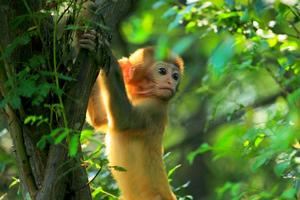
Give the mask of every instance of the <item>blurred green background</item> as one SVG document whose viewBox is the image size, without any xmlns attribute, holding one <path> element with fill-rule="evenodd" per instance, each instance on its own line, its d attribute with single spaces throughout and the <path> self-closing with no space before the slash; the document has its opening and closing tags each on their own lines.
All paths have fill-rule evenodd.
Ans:
<svg viewBox="0 0 300 200">
<path fill-rule="evenodd" d="M 193 0 L 187 1 L 155 0 L 141 0 L 134 9 L 131 15 L 122 22 L 118 32 L 113 35 L 113 51 L 117 57 L 127 56 L 136 49 L 150 45 L 155 45 L 158 51 L 158 56 L 162 56 L 167 47 L 182 56 L 185 62 L 185 72 L 178 94 L 170 105 L 169 120 L 164 142 L 166 156 L 165 160 L 171 183 L 179 199 L 213 200 L 220 199 L 296 199 L 300 184 L 300 163 L 298 138 L 300 134 L 300 50 L 300 4 L 298 0 L 221 0 L 209 1 Z M 16 168 L 11 151 L 11 141 L 7 132 L 5 119 L 3 112 L 0 116 L 0 195 L 8 192 L 13 197 L 13 191 L 18 191 L 18 182 Z M 92 167 L 88 168 L 91 177 L 96 173 L 100 163 L 105 161 L 103 145 L 103 135 L 95 133 L 88 127 L 82 134 L 83 149 L 94 154 L 86 158 Z M 92 188 L 95 199 L 112 199 L 118 193 L 107 169 L 103 169 L 94 182 Z"/>
</svg>

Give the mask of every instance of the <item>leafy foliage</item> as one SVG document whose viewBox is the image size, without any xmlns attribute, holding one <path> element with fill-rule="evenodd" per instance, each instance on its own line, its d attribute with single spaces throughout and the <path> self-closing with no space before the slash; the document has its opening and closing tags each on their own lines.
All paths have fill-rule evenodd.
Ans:
<svg viewBox="0 0 300 200">
<path fill-rule="evenodd" d="M 201 52 L 208 55 L 208 73 L 202 81 L 202 87 L 198 90 L 205 94 L 212 91 L 214 95 L 209 110 L 208 124 L 218 117 L 226 114 L 228 122 L 240 116 L 244 116 L 243 118 L 223 126 L 215 131 L 215 136 L 211 138 L 211 145 L 204 144 L 189 154 L 188 159 L 190 163 L 200 154 L 209 151 L 213 152 L 215 162 L 223 166 L 229 159 L 233 169 L 223 170 L 224 175 L 232 173 L 240 174 L 238 181 L 225 180 L 225 184 L 216 190 L 217 197 L 221 199 L 294 199 L 298 188 L 297 183 L 299 178 L 298 163 L 299 149 L 297 140 L 299 136 L 299 97 L 298 92 L 299 80 L 299 29 L 299 3 L 295 1 L 203 1 L 188 1 L 187 5 L 174 5 L 165 13 L 175 20 L 170 24 L 169 29 L 184 26 L 186 33 L 198 35 L 200 44 L 211 41 L 216 45 L 212 49 L 206 44 L 207 50 Z M 239 84 L 244 84 L 251 73 L 256 74 L 267 74 L 272 80 L 268 87 L 273 88 L 271 93 L 264 88 L 264 94 L 277 94 L 270 106 L 256 108 L 251 106 L 252 102 L 261 95 L 257 91 L 264 86 L 257 87 L 255 83 L 262 80 L 258 77 L 251 78 L 252 82 L 250 87 L 254 88 L 253 93 L 243 94 L 248 87 Z M 250 173 L 252 177 L 258 177 L 260 184 L 256 178 L 242 178 L 245 173 Z M 249 167 L 244 166 L 239 169 L 239 164 L 247 162 Z M 269 176 L 275 176 L 272 182 Z M 250 188 L 255 185 L 255 191 Z"/>
<path fill-rule="evenodd" d="M 299 52 L 300 28 L 300 3 L 294 0 L 279 0 L 273 1 L 261 0 L 253 1 L 213 0 L 209 1 L 193 0 L 182 1 L 161 0 L 157 1 L 143 1 L 135 11 L 122 25 L 121 30 L 131 50 L 137 46 L 156 45 L 158 59 L 164 57 L 168 47 L 184 57 L 186 68 L 185 77 L 180 91 L 183 95 L 175 99 L 175 107 L 171 107 L 170 125 L 166 130 L 166 147 L 178 147 L 172 157 L 165 158 L 172 185 L 181 185 L 173 188 L 179 199 L 193 199 L 185 195 L 186 191 L 196 194 L 194 198 L 215 199 L 295 199 L 299 192 L 300 164 L 299 153 L 300 85 L 300 56 Z M 57 38 L 55 52 L 48 52 L 53 47 L 47 47 L 40 53 L 20 63 L 16 74 L 11 74 L 5 85 L 9 93 L 0 101 L 1 109 L 7 104 L 20 109 L 21 101 L 30 99 L 28 104 L 35 108 L 41 106 L 49 109 L 49 115 L 28 115 L 23 123 L 40 127 L 47 126 L 52 130 L 43 135 L 37 145 L 43 149 L 49 144 L 58 144 L 67 139 L 70 156 L 76 156 L 79 141 L 82 146 L 89 176 L 97 178 L 90 183 L 94 199 L 115 199 L 120 194 L 109 172 L 109 167 L 122 171 L 127 170 L 119 166 L 109 166 L 105 154 L 105 148 L 101 142 L 104 138 L 87 129 L 79 133 L 64 126 L 57 129 L 52 128 L 53 121 L 64 115 L 64 108 L 60 98 L 64 95 L 62 89 L 65 83 L 75 81 L 74 77 L 70 77 L 67 70 L 61 70 L 62 63 L 54 62 L 62 59 L 70 62 L 72 53 L 70 32 L 81 28 L 76 25 L 69 25 L 61 32 L 60 27 L 49 34 Z M 45 33 L 35 25 L 18 37 L 1 53 L 0 61 L 6 61 L 13 56 L 14 52 L 25 47 L 38 38 L 46 42 Z M 59 20 L 62 13 L 54 7 L 47 10 L 18 17 L 11 24 L 16 28 L 33 19 L 40 23 L 50 13 L 57 13 L 55 20 Z M 4 166 L 13 162 L 4 156 Z M 59 2 L 77 9 L 68 1 Z M 192 181 L 182 180 L 181 176 L 187 179 L 198 178 Z M 13 179 L 13 185 L 18 184 L 18 179 Z M 192 185 L 197 181 L 205 185 Z M 190 165 L 185 165 L 184 157 Z M 205 164 L 205 172 L 200 171 Z M 52 54 L 59 55 L 55 60 Z M 56 100 L 49 103 L 49 98 Z M 67 61 L 64 67 L 69 68 Z"/>
</svg>

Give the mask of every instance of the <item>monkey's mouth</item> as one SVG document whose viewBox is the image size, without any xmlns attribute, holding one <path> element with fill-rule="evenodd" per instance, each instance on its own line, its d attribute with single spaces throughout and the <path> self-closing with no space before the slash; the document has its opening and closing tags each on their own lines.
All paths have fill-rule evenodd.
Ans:
<svg viewBox="0 0 300 200">
<path fill-rule="evenodd" d="M 158 88 L 162 90 L 167 90 L 171 92 L 172 95 L 174 92 L 174 90 L 172 88 L 168 87 L 160 87 L 162 88 Z"/>
</svg>

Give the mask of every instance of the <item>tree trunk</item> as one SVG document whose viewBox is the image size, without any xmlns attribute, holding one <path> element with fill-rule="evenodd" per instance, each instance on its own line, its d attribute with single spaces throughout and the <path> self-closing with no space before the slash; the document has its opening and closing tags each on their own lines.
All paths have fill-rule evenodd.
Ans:
<svg viewBox="0 0 300 200">
<path fill-rule="evenodd" d="M 7 115 L 9 126 L 9 131 L 13 141 L 15 153 L 21 181 L 24 191 L 24 196 L 28 192 L 32 199 L 48 200 L 71 199 L 82 199 L 86 200 L 91 199 L 91 195 L 89 187 L 87 184 L 88 180 L 85 168 L 81 166 L 81 149 L 79 146 L 77 155 L 74 159 L 68 156 L 67 140 L 57 145 L 53 144 L 49 144 L 43 149 L 37 148 L 37 143 L 43 135 L 51 132 L 51 128 L 42 125 L 38 127 L 31 125 L 24 125 L 25 118 L 29 115 L 34 115 L 38 116 L 44 113 L 49 113 L 49 108 L 42 106 L 37 107 L 31 106 L 32 99 L 21 97 L 21 105 L 16 108 L 10 102 L 6 102 L 5 107 L 2 108 Z M 20 48 L 16 48 L 11 56 L 5 57 L 5 51 L 16 38 L 23 34 L 36 25 L 34 20 L 19 24 L 17 28 L 13 28 L 11 22 L 22 15 L 31 15 L 45 7 L 45 1 L 27 0 L 16 0 L 10 1 L 0 0 L 0 32 L 1 36 L 0 41 L 0 96 L 5 98 L 13 91 L 4 84 L 8 80 L 16 75 L 20 70 L 20 64 L 27 60 L 41 50 L 44 43 L 31 40 L 28 44 L 24 42 L 24 49 Z M 66 116 L 68 128 L 74 132 L 80 132 L 85 121 L 85 116 L 89 94 L 101 66 L 95 66 L 89 54 L 86 50 L 80 50 L 76 62 L 68 72 L 68 76 L 75 77 L 76 81 L 69 82 L 63 89 L 63 106 Z M 96 11 L 103 16 L 105 24 L 113 31 L 115 27 L 126 13 L 130 10 L 133 0 L 100 0 L 95 2 L 100 9 Z M 59 119 L 51 124 L 52 129 L 64 127 L 65 120 L 59 115 Z M 48 22 L 43 22 L 37 25 L 52 29 Z M 58 101 L 57 98 L 51 99 L 52 104 Z M 67 69 L 62 69 L 64 73 Z M 53 43 L 49 46 L 53 47 Z"/>
</svg>

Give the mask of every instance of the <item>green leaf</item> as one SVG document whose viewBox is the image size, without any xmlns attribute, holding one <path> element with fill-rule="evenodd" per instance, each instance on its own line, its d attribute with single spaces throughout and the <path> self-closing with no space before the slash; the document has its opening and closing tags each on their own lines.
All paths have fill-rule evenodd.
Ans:
<svg viewBox="0 0 300 200">
<path fill-rule="evenodd" d="M 263 140 L 264 140 L 265 136 L 265 134 L 259 134 L 257 138 L 255 139 L 254 144 L 255 147 L 258 147 Z"/>
<path fill-rule="evenodd" d="M 274 170 L 276 175 L 278 176 L 282 176 L 287 169 L 289 168 L 290 164 L 290 162 L 286 161 L 282 162 L 281 162 L 275 165 Z"/>
<path fill-rule="evenodd" d="M 169 24 L 168 29 L 168 31 L 170 31 L 177 27 L 183 19 L 183 14 L 178 13 L 173 21 Z"/>
<path fill-rule="evenodd" d="M 235 5 L 235 1 L 233 0 L 225 0 L 226 4 L 231 7 Z"/>
<path fill-rule="evenodd" d="M 29 61 L 29 65 L 31 68 L 35 68 L 43 64 L 45 64 L 46 60 L 45 62 L 45 57 L 42 55 L 34 55 Z"/>
<path fill-rule="evenodd" d="M 256 171 L 263 165 L 268 161 L 267 155 L 260 155 L 256 157 L 255 160 L 254 164 L 252 166 L 252 170 L 255 172 Z"/>
<path fill-rule="evenodd" d="M 44 83 L 39 85 L 38 84 L 36 91 L 37 89 L 38 93 L 36 92 L 34 96 L 34 98 L 32 102 L 32 105 L 36 105 L 37 106 L 41 104 L 42 102 L 43 104 L 44 99 L 47 98 L 49 93 L 52 88 L 55 88 L 54 85 L 52 85 L 48 83 Z"/>
<path fill-rule="evenodd" d="M 129 21 L 124 23 L 123 22 L 122 30 L 126 38 L 129 42 L 137 44 L 141 44 L 147 42 L 150 38 L 151 35 L 153 31 L 154 18 L 152 14 L 147 13 L 140 17 L 141 18 L 135 17 L 131 17 Z"/>
<path fill-rule="evenodd" d="M 69 146 L 69 154 L 71 157 L 75 156 L 78 150 L 79 140 L 79 136 L 77 135 L 73 135 L 71 138 Z"/>
<path fill-rule="evenodd" d="M 93 200 L 94 198 L 95 200 L 97 195 L 102 193 L 103 194 L 108 196 L 109 198 L 109 200 L 113 200 L 118 199 L 118 197 L 104 190 L 103 189 L 101 186 L 99 187 L 97 187 L 92 193 Z"/>
<path fill-rule="evenodd" d="M 159 2 L 155 2 L 152 7 L 153 9 L 157 9 L 166 4 L 166 2 L 162 1 L 157 1 Z"/>
<path fill-rule="evenodd" d="M 197 155 L 202 154 L 208 151 L 212 150 L 212 148 L 209 144 L 205 143 L 203 143 L 199 148 L 193 151 L 188 154 L 187 159 L 190 165 L 191 164 L 192 164 L 196 156 L 199 156 Z"/>
<path fill-rule="evenodd" d="M 243 22 L 247 22 L 249 19 L 249 10 L 246 8 L 243 13 L 240 17 L 240 20 Z"/>
<path fill-rule="evenodd" d="M 172 7 L 170 8 L 163 14 L 162 18 L 167 18 L 172 16 L 176 14 L 177 12 L 177 7 Z"/>
<path fill-rule="evenodd" d="M 41 116 L 30 115 L 32 116 L 27 116 L 24 121 L 24 124 L 29 124 L 30 122 L 32 126 Z"/>
<path fill-rule="evenodd" d="M 35 82 L 32 80 L 23 80 L 22 83 L 18 89 L 18 93 L 22 96 L 26 97 L 30 97 L 35 93 L 37 89 L 35 85 Z"/>
<path fill-rule="evenodd" d="M 74 25 L 68 24 L 70 25 L 66 25 L 64 29 L 65 30 L 76 30 L 74 31 L 79 30 L 85 31 L 84 30 L 84 28 L 82 26 Z"/>
<path fill-rule="evenodd" d="M 128 171 L 123 167 L 119 166 L 109 166 L 109 168 L 111 168 L 117 171 L 124 172 Z"/>
<path fill-rule="evenodd" d="M 54 129 L 51 131 L 49 136 L 52 138 L 53 138 L 60 132 L 64 132 L 65 130 L 65 128 L 60 127 L 55 129 Z"/>
<path fill-rule="evenodd" d="M 177 169 L 181 167 L 181 164 L 177 165 L 168 171 L 168 177 L 171 177 Z"/>
<path fill-rule="evenodd" d="M 230 61 L 234 54 L 234 39 L 231 37 L 223 41 L 217 46 L 212 55 L 210 59 L 213 69 L 213 71 L 217 76 L 221 75 L 224 71 L 224 68 L 229 61 Z"/>
<path fill-rule="evenodd" d="M 194 31 L 197 27 L 195 26 L 197 26 L 197 22 L 195 21 L 190 21 L 185 27 L 185 29 L 189 32 L 190 32 Z"/>
<path fill-rule="evenodd" d="M 83 141 L 88 139 L 93 136 L 94 132 L 94 131 L 89 129 L 85 129 L 81 131 L 80 137 L 80 141 L 83 142 Z"/>
<path fill-rule="evenodd" d="M 64 131 L 61 133 L 59 135 L 56 139 L 55 137 L 54 144 L 62 143 L 61 142 L 62 140 L 66 138 L 69 132 L 69 130 L 68 132 L 65 128 Z"/>
<path fill-rule="evenodd" d="M 21 100 L 19 96 L 14 96 L 13 98 L 9 99 L 9 102 L 11 106 L 15 109 L 19 108 L 21 104 Z"/>
<path fill-rule="evenodd" d="M 296 198 L 296 196 L 297 192 L 295 188 L 291 188 L 286 190 L 281 194 L 281 198 L 286 199 L 290 199 L 292 200 Z"/>
<path fill-rule="evenodd" d="M 287 99 L 289 104 L 292 106 L 294 106 L 298 104 L 296 103 L 300 101 L 300 89 L 298 89 L 292 92 L 292 93 L 288 95 Z"/>
<path fill-rule="evenodd" d="M 194 37 L 190 36 L 189 37 L 185 37 L 177 42 L 173 48 L 173 51 L 178 54 L 180 55 L 181 54 L 186 51 L 186 49 L 190 47 L 194 41 L 195 39 Z"/>
<path fill-rule="evenodd" d="M 11 189 L 16 185 L 20 183 L 20 180 L 14 177 L 13 178 L 13 182 L 9 185 L 9 189 Z"/>
<path fill-rule="evenodd" d="M 234 184 L 235 183 L 227 182 L 222 186 L 217 188 L 216 191 L 219 199 L 224 196 L 224 193 L 229 190 L 231 189 Z"/>
<path fill-rule="evenodd" d="M 0 56 L 0 60 L 8 58 L 14 51 L 17 47 L 28 44 L 31 40 L 31 38 L 29 34 L 26 33 L 14 39 L 5 49 L 1 57 Z"/>
<path fill-rule="evenodd" d="M 38 141 L 37 146 L 38 148 L 43 149 L 45 148 L 46 144 L 47 137 L 45 136 L 44 136 Z"/>
<path fill-rule="evenodd" d="M 155 53 L 155 58 L 159 60 L 163 60 L 167 55 L 168 47 L 168 38 L 164 36 L 163 36 L 159 38 L 158 43 L 156 46 Z"/>
</svg>

